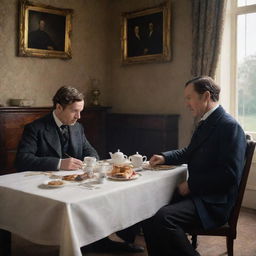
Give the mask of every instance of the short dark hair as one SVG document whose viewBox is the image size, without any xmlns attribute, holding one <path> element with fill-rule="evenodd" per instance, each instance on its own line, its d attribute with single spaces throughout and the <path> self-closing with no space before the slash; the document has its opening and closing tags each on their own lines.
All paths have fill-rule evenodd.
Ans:
<svg viewBox="0 0 256 256">
<path fill-rule="evenodd" d="M 57 102 L 59 104 L 64 108 L 68 105 L 69 105 L 75 102 L 84 100 L 84 95 L 75 88 L 74 87 L 66 86 L 64 86 L 60 87 L 52 99 L 54 110 L 56 107 Z"/>
<path fill-rule="evenodd" d="M 195 91 L 199 94 L 203 94 L 204 92 L 209 91 L 211 98 L 214 102 L 217 102 L 219 100 L 220 88 L 212 78 L 208 76 L 198 76 L 200 77 L 196 77 L 186 82 L 185 86 L 186 88 L 189 84 L 193 84 L 194 86 Z"/>
</svg>

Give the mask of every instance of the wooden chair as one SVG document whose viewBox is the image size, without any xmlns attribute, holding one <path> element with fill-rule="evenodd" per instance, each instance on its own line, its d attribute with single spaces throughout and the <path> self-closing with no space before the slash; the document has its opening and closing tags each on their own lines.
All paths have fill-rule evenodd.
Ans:
<svg viewBox="0 0 256 256">
<path fill-rule="evenodd" d="M 3 256 L 11 256 L 11 232 L 4 230 L 0 229 L 0 255 Z"/>
<path fill-rule="evenodd" d="M 252 140 L 250 136 L 247 135 L 247 143 L 245 164 L 239 187 L 238 197 L 229 219 L 227 223 L 221 227 L 210 230 L 194 230 L 188 233 L 192 236 L 191 241 L 192 239 L 192 245 L 196 250 L 197 246 L 197 235 L 216 236 L 225 236 L 226 238 L 227 252 L 228 256 L 233 256 L 233 247 L 234 239 L 236 239 L 237 231 L 236 232 L 237 227 L 237 223 L 244 194 L 245 189 L 250 169 L 253 156 L 256 143 L 256 142 Z"/>
</svg>

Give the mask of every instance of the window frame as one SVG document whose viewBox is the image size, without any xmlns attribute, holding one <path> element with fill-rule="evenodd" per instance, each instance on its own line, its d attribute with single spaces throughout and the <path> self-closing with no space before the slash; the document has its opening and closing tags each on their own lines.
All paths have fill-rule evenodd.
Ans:
<svg viewBox="0 0 256 256">
<path fill-rule="evenodd" d="M 220 97 L 220 102 L 231 115 L 238 119 L 238 109 L 237 78 L 237 19 L 239 15 L 252 13 L 256 13 L 256 4 L 252 5 L 237 7 L 237 1 L 232 0 L 228 0 L 227 4 L 223 35 L 222 47 L 219 61 L 216 74 L 216 79 L 221 86 L 222 94 Z M 248 133 L 256 140 L 256 131 L 245 132 Z M 230 74 L 229 76 L 226 74 Z"/>
</svg>

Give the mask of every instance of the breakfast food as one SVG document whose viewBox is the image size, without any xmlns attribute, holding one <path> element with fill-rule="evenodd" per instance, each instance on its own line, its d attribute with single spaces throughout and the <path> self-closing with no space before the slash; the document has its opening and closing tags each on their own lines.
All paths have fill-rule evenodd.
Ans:
<svg viewBox="0 0 256 256">
<path fill-rule="evenodd" d="M 60 180 L 56 180 L 48 182 L 48 185 L 53 186 L 60 186 L 64 184 L 64 182 Z"/>
<path fill-rule="evenodd" d="M 83 173 L 85 174 L 77 175 L 77 178 L 76 176 L 75 181 L 82 181 L 90 178 L 90 175 L 87 173 Z"/>
<path fill-rule="evenodd" d="M 73 174 L 71 175 L 66 175 L 62 177 L 63 180 L 70 181 L 75 181 L 75 180 L 78 175 L 79 174 Z"/>
<path fill-rule="evenodd" d="M 68 175 L 63 176 L 62 179 L 66 181 L 82 181 L 87 179 L 90 178 L 88 173 L 83 173 L 85 174 L 79 174 L 81 175 L 76 174 Z"/>
<path fill-rule="evenodd" d="M 126 165 L 122 166 L 114 165 L 112 170 L 109 175 L 113 177 L 119 178 L 130 179 L 132 176 L 136 174 L 133 170 L 131 165 Z"/>
</svg>

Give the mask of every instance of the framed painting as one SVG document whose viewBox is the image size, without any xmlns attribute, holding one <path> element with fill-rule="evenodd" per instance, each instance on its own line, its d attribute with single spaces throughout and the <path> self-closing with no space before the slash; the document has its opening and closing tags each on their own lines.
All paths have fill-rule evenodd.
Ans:
<svg viewBox="0 0 256 256">
<path fill-rule="evenodd" d="M 20 0 L 20 12 L 19 35 L 19 56 L 51 58 L 59 58 L 68 59 L 72 58 L 71 47 L 71 20 L 73 11 L 70 9 L 62 9 L 40 4 L 33 3 L 25 0 Z"/>
<path fill-rule="evenodd" d="M 135 11 L 122 14 L 121 47 L 122 64 L 141 63 L 163 61 L 171 61 L 171 50 L 170 46 L 171 40 L 170 36 L 171 32 L 171 12 L 170 1 L 168 1 L 156 7 Z"/>
</svg>

